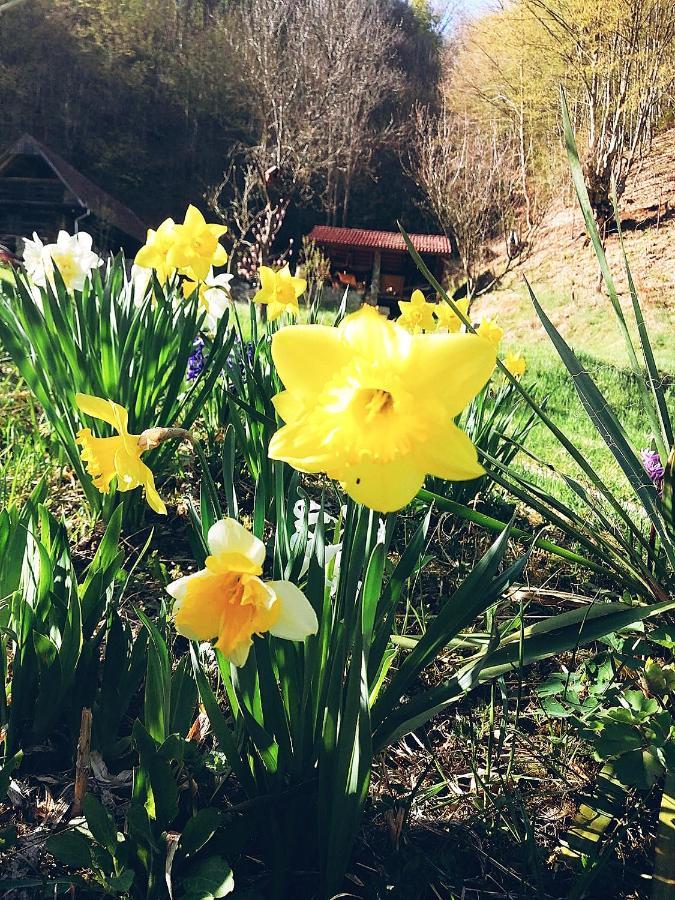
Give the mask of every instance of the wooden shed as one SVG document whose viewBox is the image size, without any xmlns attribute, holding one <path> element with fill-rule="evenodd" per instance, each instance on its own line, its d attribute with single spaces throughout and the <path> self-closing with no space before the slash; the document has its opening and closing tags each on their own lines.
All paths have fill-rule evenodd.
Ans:
<svg viewBox="0 0 675 900">
<path fill-rule="evenodd" d="M 388 303 L 409 297 L 415 288 L 428 288 L 426 283 L 408 252 L 401 233 L 348 227 L 315 226 L 307 237 L 316 243 L 330 260 L 332 276 L 336 282 L 353 287 L 367 295 L 371 302 Z M 436 278 L 442 280 L 446 266 L 453 256 L 451 244 L 446 236 L 431 234 L 410 234 L 410 238 L 413 245 Z"/>
<path fill-rule="evenodd" d="M 28 134 L 24 134 L 0 156 L 0 243 L 19 253 L 23 248 L 22 238 L 31 237 L 34 231 L 44 240 L 54 241 L 60 229 L 70 232 L 85 231 L 92 235 L 96 249 L 100 252 L 124 250 L 127 256 L 133 256 L 145 239 L 146 226 L 132 211 L 109 195 L 74 168 L 57 154 Z"/>
</svg>

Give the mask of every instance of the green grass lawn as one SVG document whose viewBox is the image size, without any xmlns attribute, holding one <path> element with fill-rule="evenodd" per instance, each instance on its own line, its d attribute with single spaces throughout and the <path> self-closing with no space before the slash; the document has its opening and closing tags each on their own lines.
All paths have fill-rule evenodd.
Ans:
<svg viewBox="0 0 675 900">
<path fill-rule="evenodd" d="M 569 375 L 538 319 L 525 285 L 521 282 L 516 287 L 481 298 L 472 309 L 472 319 L 487 314 L 496 316 L 505 331 L 503 351 L 520 349 L 527 357 L 528 367 L 524 382 L 533 386 L 539 398 L 546 398 L 548 414 L 588 460 L 605 483 L 624 499 L 632 499 L 632 492 L 612 455 L 586 414 Z M 603 294 L 593 292 L 592 301 L 578 302 L 573 297 L 542 284 L 534 284 L 533 290 L 543 308 L 593 377 L 636 449 L 650 446 L 651 438 L 649 420 L 642 406 L 636 380 L 629 368 L 624 339 L 608 298 Z M 663 305 L 643 304 L 643 311 L 658 368 L 662 374 L 671 415 L 675 415 L 675 342 L 671 339 L 675 328 L 675 310 L 667 305 L 664 298 Z M 531 434 L 527 445 L 531 452 L 558 471 L 574 476 L 579 474 L 577 467 L 555 437 L 545 426 L 538 425 Z M 631 333 L 639 356 L 639 342 L 628 297 L 621 297 Z M 546 488 L 561 484 L 559 480 L 545 476 Z"/>
<path fill-rule="evenodd" d="M 525 351 L 528 361 L 528 370 L 523 382 L 533 387 L 539 399 L 545 399 L 548 414 L 586 458 L 603 481 L 619 496 L 626 500 L 633 498 L 633 494 L 618 465 L 585 411 L 575 389 L 572 379 L 552 347 L 543 341 L 526 347 Z M 579 352 L 578 356 L 589 372 L 637 450 L 651 445 L 650 423 L 643 409 L 635 377 L 628 368 L 599 357 Z M 544 425 L 540 424 L 531 431 L 527 446 L 533 454 L 560 473 L 576 476 L 581 473 L 557 439 Z M 663 372 L 667 400 L 671 415 L 675 412 L 675 364 L 671 370 Z M 544 475 L 542 483 L 560 493 L 561 486 L 558 479 Z"/>
</svg>

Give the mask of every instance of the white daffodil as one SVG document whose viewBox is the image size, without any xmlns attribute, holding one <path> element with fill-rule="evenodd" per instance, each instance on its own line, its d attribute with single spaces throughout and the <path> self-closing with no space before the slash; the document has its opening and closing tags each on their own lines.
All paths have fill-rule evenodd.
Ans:
<svg viewBox="0 0 675 900">
<path fill-rule="evenodd" d="M 93 269 L 99 267 L 103 261 L 92 249 L 92 236 L 83 231 L 70 236 L 66 231 L 59 231 L 56 243 L 50 244 L 45 247 L 45 252 L 49 253 L 53 267 L 58 269 L 67 291 L 82 290 L 86 280 L 90 275 Z M 53 281 L 53 271 L 51 276 L 48 280 Z"/>
<path fill-rule="evenodd" d="M 185 298 L 189 298 L 197 288 L 200 308 L 206 313 L 202 328 L 208 332 L 216 332 L 218 323 L 224 313 L 231 298 L 230 283 L 234 275 L 225 273 L 215 276 L 211 268 L 204 282 L 199 282 L 189 279 L 183 280 L 183 293 Z"/>
<path fill-rule="evenodd" d="M 244 666 L 255 635 L 267 632 L 276 637 L 299 642 L 318 631 L 318 622 L 314 609 L 299 588 L 289 581 L 264 581 L 260 578 L 265 556 L 265 545 L 234 519 L 226 518 L 214 524 L 208 532 L 208 545 L 211 552 L 204 569 L 175 581 L 166 588 L 175 601 L 173 613 L 176 630 L 187 638 L 198 641 L 217 640 L 215 646 L 236 666 Z"/>
<path fill-rule="evenodd" d="M 32 285 L 39 287 L 45 287 L 48 280 L 53 279 L 53 266 L 51 256 L 47 248 L 35 231 L 32 240 L 24 237 L 23 261 L 27 276 Z"/>
</svg>

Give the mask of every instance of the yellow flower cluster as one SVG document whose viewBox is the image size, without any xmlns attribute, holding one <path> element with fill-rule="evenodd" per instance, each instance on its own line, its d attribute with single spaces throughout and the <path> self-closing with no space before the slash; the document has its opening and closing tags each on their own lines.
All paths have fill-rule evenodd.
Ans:
<svg viewBox="0 0 675 900">
<path fill-rule="evenodd" d="M 397 323 L 412 334 L 441 332 L 456 333 L 461 331 L 463 322 L 448 302 L 443 301 L 436 304 L 428 302 L 421 290 L 414 290 L 410 302 L 402 301 L 398 303 L 400 314 Z M 494 318 L 486 317 L 481 320 L 476 330 L 477 334 L 498 349 L 504 335 L 504 331 Z M 526 361 L 522 353 L 511 353 L 505 356 L 503 364 L 513 377 L 518 378 L 524 376 L 527 366 Z M 465 318 L 468 313 L 469 299 L 459 299 L 455 304 Z"/>
<path fill-rule="evenodd" d="M 224 226 L 207 223 L 202 214 L 196 207 L 189 205 L 183 223 L 176 223 L 169 217 L 155 230 L 149 228 L 145 245 L 138 252 L 134 261 L 137 266 L 148 269 L 154 269 L 160 282 L 164 283 L 173 277 L 176 272 L 185 276 L 193 282 L 202 282 L 206 280 L 211 268 L 224 265 L 227 261 L 227 253 L 218 240 L 228 229 Z"/>
<path fill-rule="evenodd" d="M 402 301 L 398 303 L 400 314 L 398 324 L 412 334 L 418 334 L 423 332 L 430 333 L 437 331 L 445 331 L 449 333 L 460 333 L 463 323 L 448 302 L 441 302 L 437 304 L 428 302 L 421 290 L 415 290 L 412 294 L 410 301 Z M 464 316 L 468 314 L 469 299 L 456 300 L 456 305 Z"/>
</svg>

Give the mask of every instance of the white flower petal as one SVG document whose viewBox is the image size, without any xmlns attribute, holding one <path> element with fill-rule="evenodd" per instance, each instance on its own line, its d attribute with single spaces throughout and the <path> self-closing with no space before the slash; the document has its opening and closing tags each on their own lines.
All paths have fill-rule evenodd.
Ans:
<svg viewBox="0 0 675 900">
<path fill-rule="evenodd" d="M 265 547 L 263 543 L 235 520 L 231 518 L 225 518 L 215 523 L 209 530 L 208 537 L 208 545 L 214 557 L 226 553 L 240 554 L 244 556 L 257 566 L 262 566 L 265 558 Z"/>
<path fill-rule="evenodd" d="M 298 587 L 287 581 L 274 581 L 266 583 L 275 591 L 281 605 L 281 612 L 279 618 L 270 630 L 271 635 L 281 638 L 296 641 L 301 641 L 318 631 L 318 621 L 314 610 L 309 601 Z"/>
</svg>

